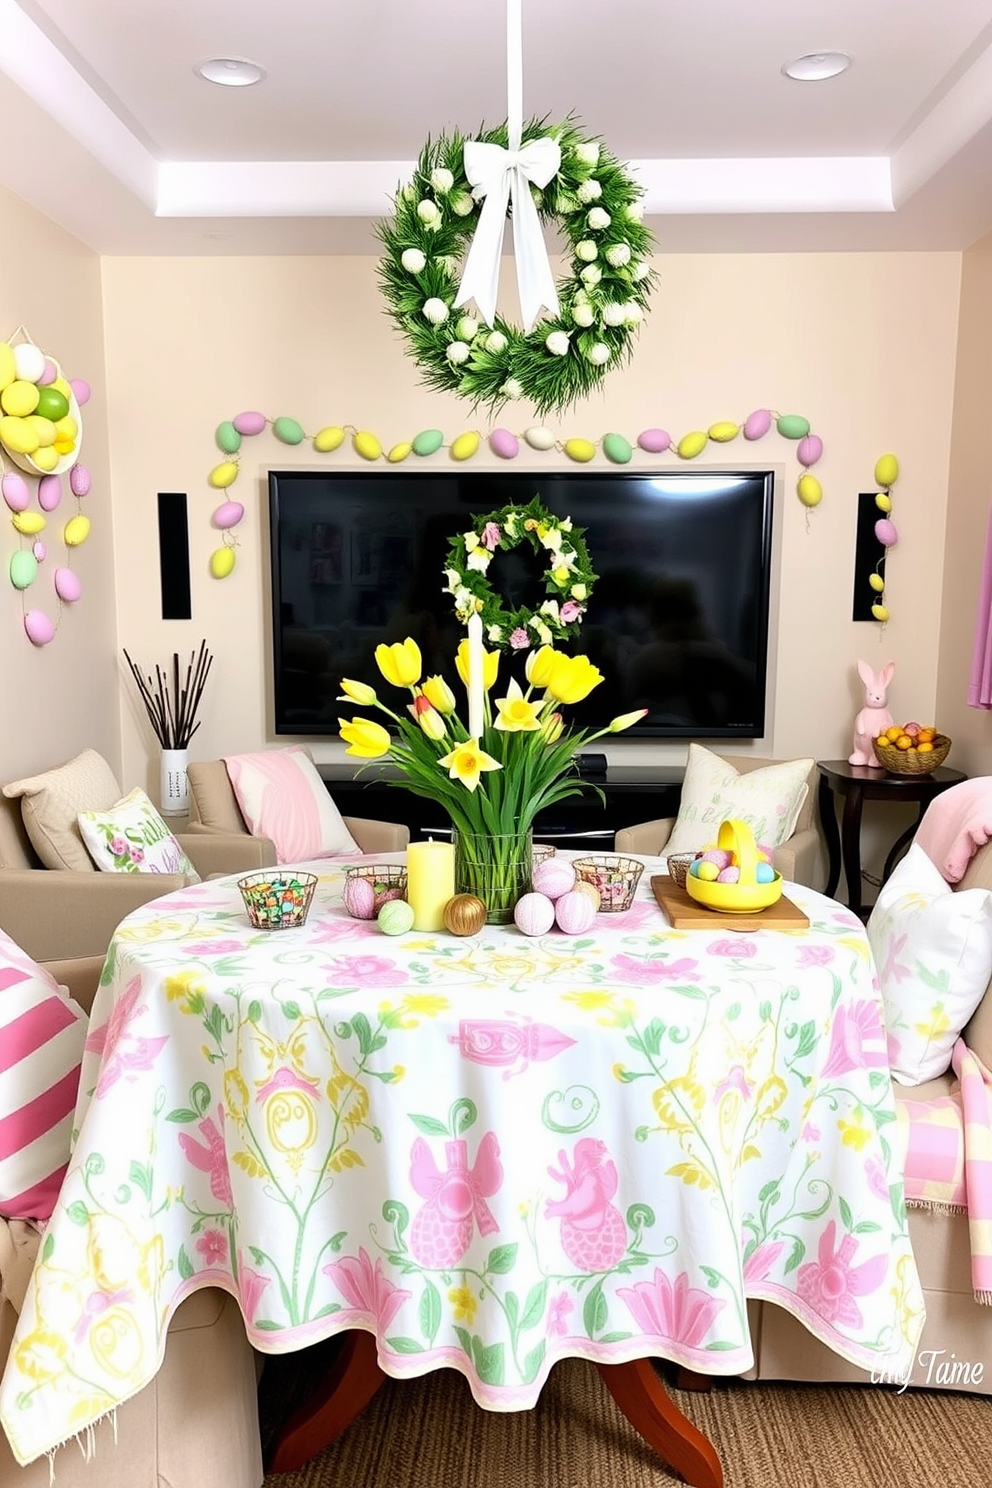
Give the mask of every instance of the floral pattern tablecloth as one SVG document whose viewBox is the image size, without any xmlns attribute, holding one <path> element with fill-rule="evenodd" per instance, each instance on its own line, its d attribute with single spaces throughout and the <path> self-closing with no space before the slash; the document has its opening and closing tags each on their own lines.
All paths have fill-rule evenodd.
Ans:
<svg viewBox="0 0 992 1488">
<path fill-rule="evenodd" d="M 501 1410 L 532 1407 L 554 1362 L 570 1355 L 606 1362 L 660 1354 L 704 1373 L 737 1374 L 752 1364 L 745 1299 L 779 1302 L 842 1356 L 889 1379 L 907 1372 L 923 1322 L 923 1302 L 906 1228 L 901 1166 L 877 985 L 863 926 L 835 901 L 795 885 L 787 891 L 812 919 L 808 932 L 673 931 L 650 891 L 650 858 L 631 910 L 597 917 L 588 934 L 527 939 L 514 927 L 487 927 L 473 939 L 413 933 L 391 938 L 342 909 L 343 864 L 305 864 L 321 876 L 306 926 L 277 934 L 250 930 L 234 879 L 203 882 L 134 911 L 115 935 L 91 1019 L 71 1166 L 39 1257 L 0 1393 L 0 1415 L 19 1461 L 33 1460 L 144 1387 L 159 1366 L 171 1313 L 194 1288 L 218 1285 L 238 1297 L 252 1343 L 265 1352 L 291 1351 L 350 1327 L 373 1331 L 384 1371 L 401 1379 L 445 1365 L 462 1370 L 479 1405 Z"/>
</svg>

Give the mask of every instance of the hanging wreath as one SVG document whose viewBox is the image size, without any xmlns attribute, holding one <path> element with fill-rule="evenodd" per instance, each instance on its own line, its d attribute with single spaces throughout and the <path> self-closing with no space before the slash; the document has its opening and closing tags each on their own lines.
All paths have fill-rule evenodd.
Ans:
<svg viewBox="0 0 992 1488">
<path fill-rule="evenodd" d="M 505 649 L 521 650 L 577 635 L 596 578 L 582 536 L 584 529 L 574 528 L 570 517 L 558 519 L 535 500 L 526 506 L 510 505 L 479 518 L 472 529 L 451 539 L 445 572 L 445 591 L 453 595 L 457 617 L 464 624 L 478 612 L 487 642 Z M 488 569 L 496 551 L 511 551 L 523 542 L 546 560 L 545 591 L 548 597 L 535 612 L 521 606 L 509 610 L 488 582 Z"/>
<path fill-rule="evenodd" d="M 463 254 L 478 225 L 482 204 L 474 195 L 464 165 L 466 138 L 458 133 L 428 141 L 421 151 L 413 180 L 401 189 L 394 202 L 395 216 L 375 229 L 387 252 L 379 264 L 379 278 L 389 313 L 423 374 L 422 381 L 437 391 L 454 392 L 493 411 L 512 399 L 529 398 L 540 415 L 561 411 L 600 387 L 607 373 L 628 359 L 655 277 L 649 263 L 655 239 L 643 223 L 642 189 L 598 139 L 585 136 L 571 120 L 555 125 L 533 119 L 522 130 L 521 149 L 550 137 L 561 148 L 559 169 L 543 187 L 529 186 L 540 219 L 560 227 L 572 257 L 572 273 L 557 282 L 558 313 L 524 332 L 496 314 L 491 325 L 456 308 Z M 472 137 L 478 144 L 508 148 L 507 123 Z"/>
</svg>

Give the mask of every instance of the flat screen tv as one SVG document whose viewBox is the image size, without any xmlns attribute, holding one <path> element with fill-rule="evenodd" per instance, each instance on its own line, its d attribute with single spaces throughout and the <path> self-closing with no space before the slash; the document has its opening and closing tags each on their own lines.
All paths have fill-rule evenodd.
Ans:
<svg viewBox="0 0 992 1488">
<path fill-rule="evenodd" d="M 385 688 L 372 654 L 377 644 L 413 637 L 422 649 L 425 674 L 441 673 L 462 696 L 452 658 L 465 633 L 442 586 L 450 539 L 470 526 L 478 515 L 537 498 L 582 530 L 597 577 L 578 639 L 565 649 L 585 652 L 605 676 L 583 704 L 567 709 L 570 724 L 600 727 L 619 714 L 646 707 L 644 720 L 624 738 L 754 738 L 764 734 L 774 480 L 771 471 L 557 472 L 553 474 L 461 471 L 321 472 L 282 470 L 269 473 L 272 639 L 273 724 L 277 735 L 336 735 L 338 715 L 352 716 L 337 700 L 341 676 Z M 502 595 L 535 611 L 546 597 L 541 564 L 526 545 L 495 555 L 488 577 Z M 501 662 L 501 676 L 522 675 L 522 656 Z"/>
</svg>

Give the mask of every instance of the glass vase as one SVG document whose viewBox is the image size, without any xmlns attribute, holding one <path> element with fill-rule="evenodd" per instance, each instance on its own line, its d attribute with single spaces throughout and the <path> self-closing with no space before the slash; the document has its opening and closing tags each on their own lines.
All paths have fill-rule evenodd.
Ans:
<svg viewBox="0 0 992 1488">
<path fill-rule="evenodd" d="M 506 924 L 512 922 L 514 907 L 518 899 L 530 889 L 532 866 L 532 833 L 530 829 L 505 835 L 493 835 L 485 833 L 465 833 L 453 828 L 455 892 L 473 894 L 486 906 L 488 924 Z"/>
</svg>

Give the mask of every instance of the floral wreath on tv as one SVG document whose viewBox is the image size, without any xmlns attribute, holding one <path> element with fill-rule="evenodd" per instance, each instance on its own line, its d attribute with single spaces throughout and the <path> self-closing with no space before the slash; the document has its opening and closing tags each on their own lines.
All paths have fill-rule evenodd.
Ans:
<svg viewBox="0 0 992 1488">
<path fill-rule="evenodd" d="M 463 165 L 466 137 L 458 133 L 428 141 L 420 153 L 414 178 L 397 193 L 394 219 L 378 224 L 375 232 L 387 249 L 377 271 L 388 312 L 429 387 L 460 395 L 493 411 L 512 399 L 529 398 L 540 416 L 564 409 L 599 388 L 607 372 L 630 357 L 632 338 L 644 316 L 654 276 L 649 263 L 655 239 L 643 223 L 642 188 L 598 139 L 583 136 L 571 119 L 553 126 L 535 118 L 522 127 L 521 146 L 551 136 L 562 153 L 557 173 L 541 188 L 530 186 L 540 218 L 559 225 L 573 257 L 572 273 L 557 282 L 559 315 L 540 320 L 527 334 L 496 314 L 492 326 L 455 308 L 463 252 L 478 223 L 483 204 L 473 193 Z M 475 142 L 508 147 L 507 122 L 470 136 Z"/>
<path fill-rule="evenodd" d="M 464 625 L 475 612 L 480 615 L 486 640 L 504 649 L 525 650 L 536 644 L 545 645 L 577 635 L 596 578 L 582 535 L 585 529 L 574 528 L 570 517 L 556 518 L 536 499 L 526 506 L 509 505 L 479 518 L 474 528 L 451 539 L 445 571 L 446 591 L 454 596 L 456 615 Z M 509 551 L 527 542 L 535 554 L 546 555 L 545 600 L 536 612 L 522 606 L 509 610 L 487 580 L 489 566 L 496 551 Z"/>
</svg>

